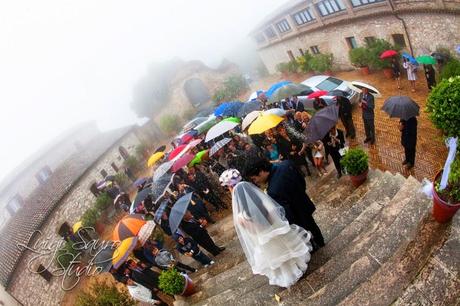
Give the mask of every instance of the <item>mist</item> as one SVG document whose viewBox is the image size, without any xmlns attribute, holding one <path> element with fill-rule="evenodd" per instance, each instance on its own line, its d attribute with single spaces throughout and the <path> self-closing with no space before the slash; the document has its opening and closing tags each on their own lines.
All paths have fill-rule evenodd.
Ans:
<svg viewBox="0 0 460 306">
<path fill-rule="evenodd" d="M 211 67 L 217 66 L 223 58 L 242 59 L 256 51 L 248 39 L 248 32 L 267 15 L 284 2 L 275 0 L 197 1 L 174 0 L 166 1 L 46 1 L 5 1 L 0 4 L 0 85 L 0 98 L 2 109 L 0 113 L 0 129 L 3 148 L 0 152 L 0 180 L 25 159 L 65 130 L 80 122 L 95 120 L 101 130 L 142 122 L 129 107 L 133 93 L 133 87 L 145 73 L 151 63 L 163 61 L 178 57 L 184 60 L 201 60 Z"/>
</svg>

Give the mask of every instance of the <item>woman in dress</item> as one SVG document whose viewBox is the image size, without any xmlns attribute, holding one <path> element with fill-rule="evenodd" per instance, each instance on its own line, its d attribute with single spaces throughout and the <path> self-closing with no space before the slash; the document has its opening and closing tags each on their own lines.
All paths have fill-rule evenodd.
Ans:
<svg viewBox="0 0 460 306">
<path fill-rule="evenodd" d="M 327 174 L 327 172 L 325 168 L 323 163 L 324 155 L 324 147 L 323 143 L 319 140 L 313 144 L 313 150 L 312 148 L 315 167 L 317 168 L 319 176 L 322 176 L 323 174 Z"/>
<path fill-rule="evenodd" d="M 408 60 L 405 58 L 403 58 L 403 68 L 406 69 L 408 79 L 411 85 L 411 91 L 413 92 L 417 91 L 415 89 L 415 82 L 417 78 L 416 73 L 417 67 Z"/>
<path fill-rule="evenodd" d="M 310 242 L 311 233 L 296 225 L 290 225 L 285 217 L 283 208 L 256 186 L 248 182 L 241 182 L 241 174 L 236 169 L 230 169 L 221 174 L 220 180 L 222 185 L 228 187 L 232 193 L 233 220 L 236 231 L 244 252 L 254 274 L 265 275 L 269 280 L 269 284 L 288 288 L 297 282 L 307 269 L 310 258 L 310 253 L 313 249 Z"/>
</svg>

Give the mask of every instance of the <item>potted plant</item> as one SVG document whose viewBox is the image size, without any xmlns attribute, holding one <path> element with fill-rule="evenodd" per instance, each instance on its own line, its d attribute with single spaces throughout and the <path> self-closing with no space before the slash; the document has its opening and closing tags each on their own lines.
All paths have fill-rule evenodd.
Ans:
<svg viewBox="0 0 460 306">
<path fill-rule="evenodd" d="M 164 292 L 171 295 L 179 295 L 188 296 L 194 293 L 194 285 L 192 280 L 185 274 L 180 274 L 176 269 L 172 268 L 161 272 L 159 278 L 159 288 Z"/>
<path fill-rule="evenodd" d="M 282 74 L 283 78 L 287 78 L 289 71 L 289 63 L 283 62 L 280 63 L 276 65 L 276 70 Z"/>
<path fill-rule="evenodd" d="M 311 64 L 310 62 L 311 69 L 322 74 L 325 73 L 329 75 L 331 74 L 331 71 L 333 59 L 333 55 L 331 54 L 316 54 L 311 60 Z"/>
<path fill-rule="evenodd" d="M 367 45 L 367 49 L 370 56 L 370 60 L 369 65 L 371 69 L 379 70 L 383 70 L 385 76 L 389 79 L 393 78 L 393 72 L 392 72 L 390 59 L 381 59 L 380 56 L 385 50 L 395 50 L 399 51 L 400 48 L 394 46 L 386 40 L 382 39 L 377 39 Z"/>
<path fill-rule="evenodd" d="M 351 63 L 355 66 L 359 68 L 360 68 L 362 74 L 364 75 L 368 75 L 369 73 L 369 65 L 371 61 L 371 56 L 367 48 L 359 47 L 357 48 L 351 49 L 349 52 L 349 58 Z"/>
<path fill-rule="evenodd" d="M 355 149 L 350 149 L 346 151 L 345 155 L 341 158 L 341 164 L 350 177 L 352 184 L 356 187 L 360 186 L 367 178 L 368 170 L 368 156 L 364 150 L 360 148 L 353 148 Z"/>
<path fill-rule="evenodd" d="M 455 139 L 457 140 L 457 148 L 454 153 L 452 146 L 449 153 L 452 158 L 446 186 L 442 188 L 441 183 L 441 179 L 443 171 L 448 171 L 445 169 L 440 171 L 435 177 L 433 184 L 433 215 L 436 220 L 441 223 L 448 222 L 460 207 L 460 145 L 458 140 L 460 135 L 460 97 L 457 92 L 460 92 L 460 76 L 442 80 L 431 92 L 429 96 L 426 109 L 429 114 L 429 118 L 437 128 L 441 129 L 450 142 Z"/>
</svg>

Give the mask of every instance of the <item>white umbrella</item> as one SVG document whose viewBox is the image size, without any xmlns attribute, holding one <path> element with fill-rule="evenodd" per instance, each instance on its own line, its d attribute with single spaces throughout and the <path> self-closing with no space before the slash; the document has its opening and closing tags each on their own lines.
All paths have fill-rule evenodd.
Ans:
<svg viewBox="0 0 460 306">
<path fill-rule="evenodd" d="M 367 88 L 371 94 L 375 96 L 376 97 L 381 97 L 381 93 L 374 87 L 366 83 L 358 81 L 352 81 L 351 84 L 356 87 L 361 88 Z"/>
<path fill-rule="evenodd" d="M 153 230 L 154 230 L 156 225 L 154 221 L 147 221 L 141 228 L 137 236 L 142 245 L 144 245 L 147 240 L 149 239 L 152 234 Z"/>
<path fill-rule="evenodd" d="M 264 111 L 264 114 L 271 114 L 276 115 L 281 117 L 285 116 L 287 112 L 285 110 L 278 108 L 274 108 Z"/>
<path fill-rule="evenodd" d="M 222 121 L 220 122 L 214 126 L 207 132 L 205 140 L 207 142 L 223 134 L 239 125 L 240 124 L 235 122 L 229 121 Z"/>
<path fill-rule="evenodd" d="M 209 152 L 209 157 L 213 156 L 218 150 L 222 148 L 232 140 L 229 138 L 225 138 L 215 143 L 211 148 Z"/>
<path fill-rule="evenodd" d="M 259 111 L 254 111 L 245 116 L 245 117 L 242 122 L 242 130 L 245 130 L 259 115 L 263 112 Z"/>
</svg>

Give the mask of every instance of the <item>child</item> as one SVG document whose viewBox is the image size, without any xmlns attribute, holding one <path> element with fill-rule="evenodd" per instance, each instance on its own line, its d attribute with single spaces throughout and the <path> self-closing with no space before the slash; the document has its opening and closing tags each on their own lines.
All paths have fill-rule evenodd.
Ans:
<svg viewBox="0 0 460 306">
<path fill-rule="evenodd" d="M 319 140 L 313 144 L 313 155 L 315 166 L 317 169 L 320 176 L 327 173 L 326 169 L 324 168 L 323 161 L 324 154 L 323 153 L 324 147 L 323 143 Z"/>
</svg>

